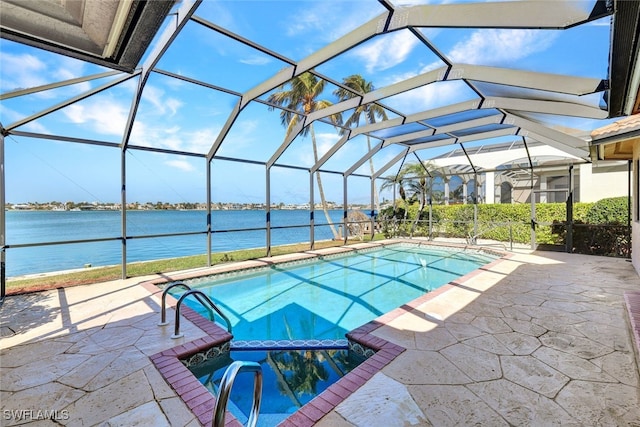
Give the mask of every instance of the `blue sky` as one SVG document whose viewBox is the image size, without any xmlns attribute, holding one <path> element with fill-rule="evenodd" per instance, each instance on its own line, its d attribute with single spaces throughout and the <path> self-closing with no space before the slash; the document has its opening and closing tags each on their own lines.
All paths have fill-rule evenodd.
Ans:
<svg viewBox="0 0 640 427">
<path fill-rule="evenodd" d="M 499 30 L 419 29 L 422 34 L 454 63 L 477 64 L 606 79 L 611 19 L 604 19 L 565 31 L 533 30 Z M 377 1 L 204 1 L 195 14 L 297 62 L 385 11 Z M 120 150 L 97 146 L 9 136 L 5 140 L 7 203 L 59 201 L 120 202 Z M 237 101 L 236 96 L 187 83 L 153 72 L 143 93 L 130 144 L 206 154 Z M 245 92 L 289 65 L 190 21 L 156 67 L 238 92 Z M 440 60 L 407 29 L 376 37 L 317 67 L 317 71 L 337 81 L 357 72 L 379 88 L 442 66 Z M 132 150 L 127 153 L 127 201 L 205 202 L 205 159 Z M 120 143 L 137 81 L 135 77 L 106 91 L 21 126 L 18 130 Z M 104 68 L 2 39 L 0 43 L 0 92 L 5 92 L 108 71 Z M 280 145 L 286 135 L 277 111 L 269 111 L 265 105 L 252 102 L 240 114 L 217 155 L 265 162 Z M 217 160 L 212 163 L 212 201 L 265 202 L 265 166 Z M 426 86 L 384 99 L 383 104 L 408 114 L 477 97 L 459 80 Z M 0 121 L 5 126 L 114 79 L 109 77 L 0 102 Z M 273 169 L 271 202 L 302 203 L 309 202 L 309 175 L 306 171 L 284 168 Z M 365 136 L 352 139 L 323 169 L 344 172 L 368 150 Z M 308 167 L 313 164 L 310 138 L 298 137 L 278 161 L 282 164 Z M 588 132 L 609 122 L 604 121 L 538 116 L 539 121 Z M 334 127 L 317 122 L 315 128 L 321 155 L 339 139 Z M 342 202 L 342 175 L 322 174 L 327 200 Z M 349 202 L 368 203 L 368 178 L 349 179 Z M 378 169 L 402 150 L 392 146 L 374 156 L 374 165 Z M 425 160 L 454 147 L 447 147 L 419 153 Z M 600 94 L 580 101 L 593 105 L 600 103 Z M 325 98 L 335 102 L 332 85 L 328 85 Z M 592 8 L 593 2 L 576 2 L 576 7 Z M 369 175 L 368 163 L 357 171 Z M 477 144 L 508 141 L 511 137 Z"/>
</svg>

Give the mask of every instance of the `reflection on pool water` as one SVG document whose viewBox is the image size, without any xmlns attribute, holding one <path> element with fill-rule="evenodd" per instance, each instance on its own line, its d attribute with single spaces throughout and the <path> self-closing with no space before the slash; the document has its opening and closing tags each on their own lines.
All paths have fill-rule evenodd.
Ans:
<svg viewBox="0 0 640 427">
<path fill-rule="evenodd" d="M 354 368 L 363 361 L 363 357 L 345 349 L 305 349 L 295 350 L 287 349 L 285 350 L 254 350 L 232 351 L 189 368 L 204 386 L 216 395 L 225 370 L 234 360 L 253 361 L 260 363 L 263 374 L 263 386 L 260 413 L 257 426 L 273 426 L 278 424 Z M 235 379 L 227 408 L 242 424 L 246 424 L 251 409 L 254 374 L 249 372 L 239 374 Z"/>
<path fill-rule="evenodd" d="M 343 339 L 346 333 L 414 299 L 480 267 L 498 257 L 481 251 L 408 244 L 396 244 L 373 250 L 359 251 L 346 255 L 326 256 L 320 259 L 284 265 L 277 265 L 242 274 L 206 277 L 185 282 L 190 286 L 207 294 L 231 320 L 235 340 L 280 340 Z M 203 315 L 209 316 L 200 304 L 188 297 L 184 302 Z M 174 296 L 178 296 L 183 290 L 175 289 Z"/>
</svg>

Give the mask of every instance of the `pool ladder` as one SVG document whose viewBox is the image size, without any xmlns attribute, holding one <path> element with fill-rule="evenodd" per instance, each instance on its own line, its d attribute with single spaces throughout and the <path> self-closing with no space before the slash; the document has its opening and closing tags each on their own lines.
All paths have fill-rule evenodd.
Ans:
<svg viewBox="0 0 640 427">
<path fill-rule="evenodd" d="M 207 295 L 201 291 L 192 289 L 187 285 L 181 282 L 176 282 L 166 287 L 163 291 L 161 301 L 161 321 L 157 324 L 160 326 L 164 326 L 170 323 L 166 319 L 166 296 L 169 290 L 176 287 L 182 287 L 188 291 L 180 296 L 175 308 L 175 326 L 174 333 L 171 338 L 176 339 L 184 336 L 184 334 L 180 332 L 180 310 L 182 303 L 186 297 L 192 295 L 209 311 L 212 322 L 215 319 L 211 310 L 212 308 L 225 322 L 229 333 L 233 332 L 230 320 L 228 318 Z"/>
<path fill-rule="evenodd" d="M 247 361 L 235 361 L 226 369 L 220 384 L 219 391 L 214 409 L 214 415 L 212 423 L 212 427 L 224 427 L 226 409 L 232 386 L 237 375 L 241 372 L 245 371 L 254 373 L 254 380 L 253 401 L 251 410 L 247 424 L 247 427 L 255 427 L 257 423 L 261 401 L 262 387 L 262 370 L 259 363 Z"/>
<path fill-rule="evenodd" d="M 212 427 L 224 427 L 226 410 L 231 390 L 236 377 L 240 372 L 254 372 L 254 380 L 253 401 L 247 427 L 255 427 L 257 423 L 261 401 L 262 389 L 262 370 L 259 363 L 247 361 L 235 361 L 226 369 L 220 384 L 219 391 L 214 410 L 214 414 L 212 422 Z M 208 296 L 199 290 L 193 290 L 187 285 L 181 282 L 176 282 L 166 287 L 163 291 L 161 301 L 161 321 L 158 325 L 163 326 L 169 323 L 166 319 L 166 296 L 169 290 L 175 287 L 181 287 L 187 290 L 178 300 L 176 307 L 175 324 L 174 335 L 170 338 L 178 338 L 184 336 L 180 332 L 180 308 L 184 299 L 192 294 L 210 313 L 212 321 L 214 319 L 210 309 L 215 310 L 226 322 L 228 331 L 231 333 L 231 322 Z"/>
</svg>

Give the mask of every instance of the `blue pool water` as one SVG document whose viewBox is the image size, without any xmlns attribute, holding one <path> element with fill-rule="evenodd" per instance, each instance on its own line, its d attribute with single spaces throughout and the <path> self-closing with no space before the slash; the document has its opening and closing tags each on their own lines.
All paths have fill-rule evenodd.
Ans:
<svg viewBox="0 0 640 427">
<path fill-rule="evenodd" d="M 259 362 L 262 368 L 263 380 L 263 388 L 258 426 L 275 426 L 304 405 L 362 362 L 363 358 L 345 349 L 305 349 L 303 350 L 256 350 L 234 351 L 190 368 L 192 372 L 213 394 L 217 395 L 222 377 L 229 364 L 236 360 Z M 253 373 L 241 373 L 235 379 L 227 408 L 243 425 L 247 422 L 252 404 L 252 395 L 254 377 Z"/>
<path fill-rule="evenodd" d="M 412 300 L 484 265 L 497 258 L 486 253 L 459 249 L 405 244 L 399 244 L 373 250 L 361 251 L 347 255 L 326 257 L 322 259 L 260 269 L 254 272 L 222 277 L 213 276 L 186 282 L 191 287 L 202 291 L 210 297 L 230 319 L 235 340 L 277 340 L 344 339 L 346 333 Z M 197 302 L 188 297 L 184 303 L 204 315 L 209 315 Z M 174 297 L 184 292 L 176 288 Z"/>
</svg>

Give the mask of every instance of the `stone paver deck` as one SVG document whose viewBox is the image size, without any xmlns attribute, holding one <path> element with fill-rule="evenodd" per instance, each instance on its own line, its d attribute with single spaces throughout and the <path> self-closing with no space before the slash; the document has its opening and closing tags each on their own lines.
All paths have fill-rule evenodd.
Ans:
<svg viewBox="0 0 640 427">
<path fill-rule="evenodd" d="M 289 424 L 328 426 L 451 426 L 456 425 L 517 426 L 640 426 L 640 385 L 634 344 L 623 295 L 625 291 L 640 291 L 640 280 L 629 262 L 619 259 L 541 252 L 520 252 L 448 286 L 444 289 L 379 319 L 381 324 L 371 334 L 407 349 L 334 407 L 324 408 L 325 415 L 316 421 L 300 416 Z M 149 356 L 207 335 L 201 329 L 184 319 L 182 326 L 186 338 L 171 340 L 172 327 L 159 327 L 159 299 L 142 286 L 139 278 L 9 297 L 0 309 L 2 333 L 0 356 L 0 425 L 47 425 L 198 426 L 200 422 L 163 378 Z M 315 404 L 333 400 L 325 397 Z"/>
</svg>

